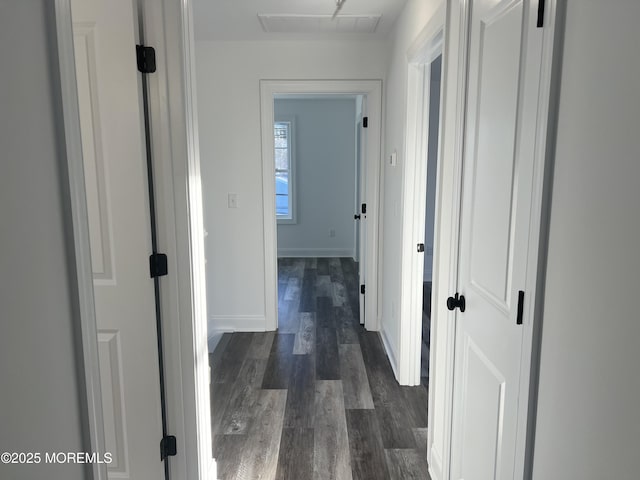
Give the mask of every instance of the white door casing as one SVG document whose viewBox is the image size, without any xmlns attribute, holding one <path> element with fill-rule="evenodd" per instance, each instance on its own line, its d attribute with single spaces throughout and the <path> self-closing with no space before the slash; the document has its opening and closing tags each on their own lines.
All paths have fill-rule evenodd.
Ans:
<svg viewBox="0 0 640 480">
<path fill-rule="evenodd" d="M 157 479 L 163 477 L 163 465 L 160 459 L 159 443 L 162 435 L 153 282 L 149 275 L 150 225 L 139 76 L 136 66 L 135 47 L 137 35 L 137 22 L 134 1 L 112 2 L 105 0 L 72 0 L 72 8 L 77 82 L 93 276 L 98 336 L 98 345 L 106 451 L 113 455 L 113 462 L 107 468 L 109 478 Z"/>
<path fill-rule="evenodd" d="M 457 312 L 451 454 L 451 478 L 472 480 L 524 478 L 524 452 L 531 353 L 531 335 L 535 294 L 538 245 L 533 239 L 539 235 L 541 212 L 542 179 L 544 142 L 548 96 L 545 77 L 541 73 L 550 61 L 550 55 L 543 56 L 543 29 L 536 27 L 538 1 L 510 0 L 475 0 L 470 3 L 470 30 L 461 222 L 460 230 L 458 291 L 466 297 L 466 312 Z M 524 325 L 517 325 L 519 290 L 525 292 Z"/>
<path fill-rule="evenodd" d="M 361 253 L 361 263 L 367 264 L 364 274 L 367 294 L 365 298 L 365 329 L 377 331 L 381 326 L 377 315 L 378 307 L 379 266 L 378 247 L 379 236 L 378 227 L 379 221 L 381 128 L 382 124 L 382 81 L 376 80 L 260 80 L 261 119 L 264 250 L 265 296 L 265 330 L 277 330 L 277 254 L 274 175 L 275 171 L 273 128 L 274 116 L 274 97 L 278 95 L 294 94 L 366 95 L 367 101 L 362 108 L 369 118 L 365 146 L 362 151 L 364 161 L 362 169 L 366 184 L 366 196 L 363 202 L 367 204 L 367 220 L 361 228 L 364 233 L 361 237 L 366 237 L 366 247 Z"/>
<path fill-rule="evenodd" d="M 366 202 L 367 194 L 366 196 L 367 148 L 367 135 L 368 127 L 364 128 L 364 118 L 367 117 L 367 96 L 362 96 L 361 106 L 362 114 L 362 121 L 359 125 L 360 131 L 359 137 L 360 141 L 359 149 L 360 157 L 359 177 L 355 180 L 359 183 L 358 213 L 360 214 L 360 219 L 357 226 L 359 233 L 358 237 L 359 241 L 358 285 L 359 288 L 366 283 L 366 261 L 367 257 L 366 252 L 366 239 L 367 215 L 362 211 L 362 207 Z M 366 289 L 364 293 L 358 291 L 359 307 L 359 324 L 365 325 Z"/>
</svg>

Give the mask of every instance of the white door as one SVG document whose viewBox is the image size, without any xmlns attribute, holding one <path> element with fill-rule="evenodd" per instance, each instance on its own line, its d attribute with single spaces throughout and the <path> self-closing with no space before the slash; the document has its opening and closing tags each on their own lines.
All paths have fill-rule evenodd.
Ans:
<svg viewBox="0 0 640 480">
<path fill-rule="evenodd" d="M 541 57 L 542 29 L 536 28 L 537 1 L 509 0 L 473 0 L 470 4 L 470 40 L 464 164 L 463 195 L 459 260 L 459 292 L 466 297 L 466 311 L 457 313 L 451 478 L 469 480 L 516 479 L 517 420 L 520 410 L 526 408 L 527 398 L 519 398 L 523 327 L 517 323 L 519 289 L 524 291 L 530 219 L 532 211 L 532 177 Z"/>
<path fill-rule="evenodd" d="M 367 214 L 362 211 L 362 207 L 366 200 L 366 188 L 367 156 L 366 146 L 367 144 L 367 130 L 364 126 L 366 115 L 366 97 L 362 97 L 362 113 L 363 119 L 360 124 L 359 147 L 360 156 L 359 161 L 360 166 L 358 170 L 360 176 L 357 180 L 359 183 L 359 195 L 358 212 L 360 215 L 360 221 L 358 222 L 359 234 L 359 262 L 358 266 L 359 288 L 365 285 L 367 253 L 366 248 L 366 239 L 367 227 L 366 220 Z M 359 291 L 359 318 L 360 324 L 364 325 L 365 321 L 365 292 Z"/>
<path fill-rule="evenodd" d="M 133 0 L 72 0 L 72 10 L 82 139 L 98 332 L 99 355 L 106 448 L 114 457 L 108 468 L 109 477 L 157 480 L 164 476 L 159 447 L 162 433 L 161 424 L 158 355 L 156 343 L 155 309 L 153 284 L 149 272 L 149 256 L 151 252 L 149 211 L 142 115 L 135 50 L 137 21 Z"/>
</svg>

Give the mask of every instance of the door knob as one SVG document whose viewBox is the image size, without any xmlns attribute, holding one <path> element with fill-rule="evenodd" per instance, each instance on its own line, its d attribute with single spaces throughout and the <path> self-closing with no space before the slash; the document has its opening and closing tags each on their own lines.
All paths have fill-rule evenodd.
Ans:
<svg viewBox="0 0 640 480">
<path fill-rule="evenodd" d="M 460 308 L 460 312 L 464 312 L 466 308 L 466 303 L 464 295 L 459 295 L 457 292 L 454 297 L 448 297 L 447 302 L 447 306 L 448 310 L 452 311 L 456 308 Z"/>
</svg>

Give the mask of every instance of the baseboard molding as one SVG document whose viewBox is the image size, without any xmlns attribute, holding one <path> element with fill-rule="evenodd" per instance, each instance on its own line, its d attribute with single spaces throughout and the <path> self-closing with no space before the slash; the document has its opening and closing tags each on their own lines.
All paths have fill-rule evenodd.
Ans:
<svg viewBox="0 0 640 480">
<path fill-rule="evenodd" d="M 380 335 L 382 340 L 383 346 L 388 357 L 393 371 L 395 376 L 396 380 L 398 380 L 397 362 L 395 352 L 392 347 L 384 328 L 380 330 Z"/>
<path fill-rule="evenodd" d="M 261 332 L 266 331 L 266 320 L 264 315 L 214 315 L 209 317 L 208 328 L 210 334 L 214 332 Z"/>
<path fill-rule="evenodd" d="M 429 451 L 428 460 L 428 469 L 432 480 L 442 480 L 442 463 L 441 459 L 439 455 L 432 445 Z"/>
<path fill-rule="evenodd" d="M 278 248 L 277 253 L 278 257 L 299 258 L 313 258 L 318 257 L 322 258 L 333 257 L 346 257 L 353 258 L 354 254 L 353 248 L 325 248 L 321 249 L 311 248 Z"/>
</svg>

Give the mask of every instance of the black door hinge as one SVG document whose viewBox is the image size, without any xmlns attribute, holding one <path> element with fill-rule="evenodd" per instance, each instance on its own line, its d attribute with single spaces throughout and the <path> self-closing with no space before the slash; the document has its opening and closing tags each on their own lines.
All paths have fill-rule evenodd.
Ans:
<svg viewBox="0 0 640 480">
<path fill-rule="evenodd" d="M 361 212 L 362 214 L 366 214 L 367 212 L 367 207 L 366 203 L 363 203 L 361 206 Z"/>
<path fill-rule="evenodd" d="M 362 124 L 363 128 L 368 128 L 368 118 L 366 115 L 362 120 Z"/>
<path fill-rule="evenodd" d="M 161 460 L 165 460 L 168 456 L 176 456 L 177 452 L 177 442 L 175 436 L 164 436 L 160 442 Z"/>
<path fill-rule="evenodd" d="M 545 6 L 545 0 L 539 0 L 538 7 L 537 17 L 537 21 L 536 25 L 539 29 L 543 27 L 544 20 Z"/>
<path fill-rule="evenodd" d="M 518 297 L 517 315 L 516 324 L 518 325 L 522 325 L 523 321 L 524 299 L 524 291 L 519 290 Z"/>
<path fill-rule="evenodd" d="M 168 262 L 166 254 L 159 253 L 155 253 L 149 256 L 150 274 L 151 278 L 154 278 L 168 275 Z"/>
<path fill-rule="evenodd" d="M 153 47 L 149 47 L 141 45 L 136 45 L 136 49 L 137 65 L 139 71 L 146 74 L 150 73 L 154 73 L 156 70 L 156 63 L 155 50 Z"/>
<path fill-rule="evenodd" d="M 360 293 L 364 295 L 365 293 L 365 285 L 363 284 L 364 285 L 360 285 Z"/>
</svg>

